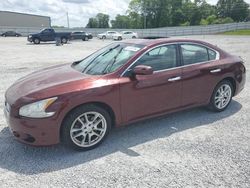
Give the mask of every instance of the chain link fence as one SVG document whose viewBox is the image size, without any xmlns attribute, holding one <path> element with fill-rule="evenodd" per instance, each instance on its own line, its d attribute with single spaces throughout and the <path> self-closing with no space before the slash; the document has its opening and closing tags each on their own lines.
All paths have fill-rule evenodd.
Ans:
<svg viewBox="0 0 250 188">
<path fill-rule="evenodd" d="M 167 27 L 162 28 L 146 29 L 129 29 L 129 31 L 133 31 L 138 33 L 139 37 L 143 38 L 144 37 L 148 37 L 152 36 L 157 37 L 183 36 L 190 35 L 204 35 L 221 33 L 223 32 L 236 30 L 243 29 L 250 29 L 250 22 L 242 22 L 238 23 L 221 24 L 215 25 L 199 26 Z M 114 31 L 118 31 L 118 32 L 126 30 L 127 29 L 115 29 L 83 28 L 70 29 L 66 28 L 56 28 L 54 29 L 58 32 L 63 32 L 84 31 L 90 33 L 92 33 L 94 37 L 95 36 L 100 33 L 106 32 L 107 30 Z M 22 34 L 23 36 L 27 36 L 30 33 L 35 33 L 39 32 L 39 31 L 44 28 L 38 28 L 16 27 L 2 27 L 1 25 L 0 29 L 0 33 L 2 33 L 6 31 L 15 31 Z"/>
</svg>

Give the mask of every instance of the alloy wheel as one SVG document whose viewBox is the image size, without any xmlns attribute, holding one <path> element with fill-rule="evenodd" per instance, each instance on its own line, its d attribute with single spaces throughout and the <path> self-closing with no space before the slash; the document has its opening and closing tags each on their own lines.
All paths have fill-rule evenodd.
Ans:
<svg viewBox="0 0 250 188">
<path fill-rule="evenodd" d="M 214 103 L 217 108 L 220 109 L 220 110 L 225 108 L 229 103 L 231 99 L 232 95 L 232 91 L 231 87 L 228 84 L 224 84 L 220 86 L 216 92 L 214 100 Z"/>
<path fill-rule="evenodd" d="M 81 115 L 77 117 L 74 121 L 71 126 L 70 133 L 71 140 L 77 145 L 81 147 L 90 147 L 100 142 L 104 136 L 107 130 L 107 122 L 103 115 L 97 112 L 86 112 Z"/>
</svg>

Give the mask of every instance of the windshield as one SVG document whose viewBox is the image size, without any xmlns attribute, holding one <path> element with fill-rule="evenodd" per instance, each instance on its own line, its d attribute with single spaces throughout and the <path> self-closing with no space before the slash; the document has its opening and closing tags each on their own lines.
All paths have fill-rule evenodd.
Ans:
<svg viewBox="0 0 250 188">
<path fill-rule="evenodd" d="M 122 43 L 114 43 L 94 53 L 83 60 L 72 65 L 73 68 L 83 73 L 91 75 L 101 75 L 110 73 L 115 71 L 125 64 L 131 57 L 135 55 L 138 51 L 144 47 L 143 45 L 139 45 Z"/>
</svg>

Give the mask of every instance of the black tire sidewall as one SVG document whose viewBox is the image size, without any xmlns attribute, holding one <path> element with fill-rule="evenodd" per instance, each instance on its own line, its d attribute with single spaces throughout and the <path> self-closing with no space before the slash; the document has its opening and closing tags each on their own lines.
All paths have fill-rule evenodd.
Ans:
<svg viewBox="0 0 250 188">
<path fill-rule="evenodd" d="M 234 91 L 233 86 L 230 81 L 226 80 L 221 81 L 219 84 L 218 83 L 214 90 L 212 96 L 210 100 L 209 108 L 213 111 L 217 112 L 221 112 L 225 110 L 230 104 L 232 99 L 233 93 Z M 231 89 L 231 97 L 229 102 L 225 107 L 221 109 L 217 108 L 217 106 L 215 104 L 215 96 L 217 92 L 217 91 L 222 85 L 226 85 L 225 84 L 229 85 Z"/>
<path fill-rule="evenodd" d="M 68 38 L 63 37 L 62 39 L 61 37 L 61 42 L 62 44 L 66 44 L 68 40 L 66 39 Z"/>
<path fill-rule="evenodd" d="M 85 105 L 78 107 L 69 113 L 64 120 L 62 124 L 61 131 L 61 141 L 67 146 L 76 150 L 80 151 L 84 151 L 93 149 L 100 145 L 105 139 L 109 133 L 111 129 L 112 121 L 110 116 L 108 112 L 102 108 L 98 106 L 94 105 Z M 72 124 L 75 120 L 78 117 L 82 114 L 86 112 L 91 112 L 89 111 L 94 111 L 99 113 L 103 115 L 103 116 L 106 120 L 107 125 L 107 129 L 105 134 L 101 140 L 96 144 L 92 146 L 88 147 L 81 147 L 75 144 L 72 140 L 70 135 L 70 131 Z"/>
<path fill-rule="evenodd" d="M 40 43 L 40 39 L 36 38 L 35 38 L 33 42 L 35 43 L 33 44 L 39 44 Z M 38 40 L 38 42 L 35 41 Z"/>
</svg>

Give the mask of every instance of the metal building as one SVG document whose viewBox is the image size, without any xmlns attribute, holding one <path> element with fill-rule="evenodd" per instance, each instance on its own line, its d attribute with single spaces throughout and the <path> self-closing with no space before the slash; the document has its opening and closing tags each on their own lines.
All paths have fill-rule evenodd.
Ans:
<svg viewBox="0 0 250 188">
<path fill-rule="evenodd" d="M 6 11 L 0 11 L 0 27 L 39 27 L 43 28 L 44 27 L 51 27 L 51 21 L 50 17 L 46 16 L 35 15 L 22 13 Z"/>
</svg>

